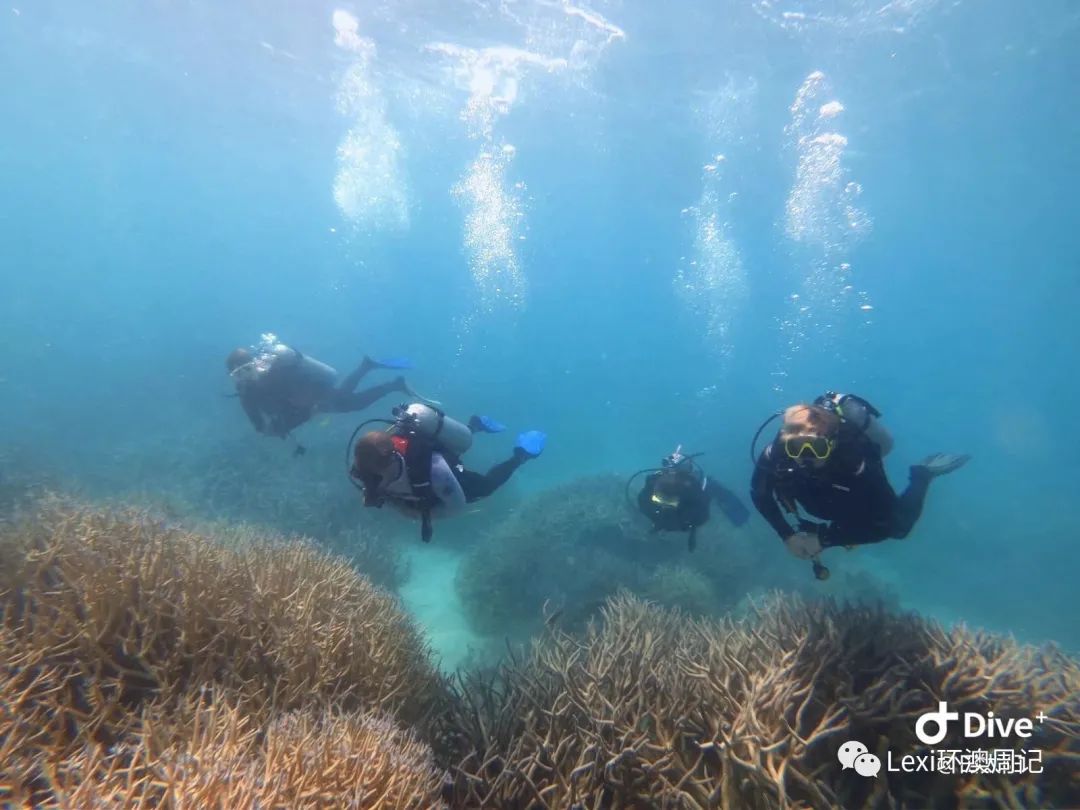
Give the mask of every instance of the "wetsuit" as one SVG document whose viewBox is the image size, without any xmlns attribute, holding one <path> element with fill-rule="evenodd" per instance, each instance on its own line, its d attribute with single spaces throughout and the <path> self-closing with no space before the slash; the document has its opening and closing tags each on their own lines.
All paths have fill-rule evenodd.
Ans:
<svg viewBox="0 0 1080 810">
<path fill-rule="evenodd" d="M 507 482 L 516 470 L 531 457 L 517 447 L 510 458 L 494 466 L 485 474 L 466 470 L 458 458 L 417 436 L 394 437 L 400 464 L 395 474 L 383 479 L 361 479 L 365 495 L 365 506 L 378 506 L 388 503 L 404 513 L 422 518 L 422 538 L 426 543 L 432 537 L 431 516 L 451 516 L 460 511 L 465 505 L 489 496 Z"/>
<path fill-rule="evenodd" d="M 274 357 L 268 368 L 253 378 L 239 381 L 237 387 L 240 403 L 256 431 L 282 437 L 306 422 L 317 412 L 340 413 L 362 410 L 387 394 L 401 390 L 400 383 L 393 381 L 361 391 L 354 390 L 361 380 L 374 366 L 364 361 L 337 386 L 336 372 L 330 367 L 289 348 L 285 353 Z"/>
<path fill-rule="evenodd" d="M 798 531 L 817 533 L 822 547 L 870 544 L 890 538 L 905 538 L 921 515 L 931 476 L 924 467 L 911 467 L 909 487 L 898 497 L 887 480 L 879 448 L 856 428 L 844 427 L 835 448 L 824 467 L 802 466 L 787 456 L 782 443 L 775 441 L 760 454 L 752 479 L 751 494 L 756 508 L 784 541 Z M 814 517 L 830 522 L 821 524 L 798 517 L 797 506 Z M 799 526 L 794 529 L 781 511 L 781 505 L 798 520 Z"/>
<path fill-rule="evenodd" d="M 736 495 L 709 477 L 690 470 L 667 470 L 649 474 L 638 497 L 638 505 L 641 512 L 647 516 L 659 531 L 690 531 L 689 546 L 694 550 L 696 529 L 708 522 L 710 514 L 710 503 L 715 501 L 731 522 L 736 525 L 741 525 L 749 519 L 749 512 Z M 661 493 L 657 495 L 657 485 L 663 478 L 665 485 Z"/>
</svg>

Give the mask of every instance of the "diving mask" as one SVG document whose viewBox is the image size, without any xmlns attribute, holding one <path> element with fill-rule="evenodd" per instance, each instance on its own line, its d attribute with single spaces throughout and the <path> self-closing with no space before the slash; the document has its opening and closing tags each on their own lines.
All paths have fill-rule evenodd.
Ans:
<svg viewBox="0 0 1080 810">
<path fill-rule="evenodd" d="M 808 453 L 821 462 L 828 459 L 835 445 L 834 441 L 825 437 L 814 435 L 795 435 L 783 439 L 784 448 L 787 455 L 790 459 L 798 460 Z"/>
</svg>

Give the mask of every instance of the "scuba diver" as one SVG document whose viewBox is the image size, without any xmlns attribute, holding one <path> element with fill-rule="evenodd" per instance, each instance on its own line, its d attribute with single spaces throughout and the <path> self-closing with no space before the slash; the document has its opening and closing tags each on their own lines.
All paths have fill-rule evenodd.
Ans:
<svg viewBox="0 0 1080 810">
<path fill-rule="evenodd" d="M 248 418 L 258 433 L 284 438 L 318 413 L 341 413 L 361 410 L 390 393 L 403 393 L 411 397 L 416 395 L 401 376 L 387 383 L 359 391 L 355 390 L 362 378 L 374 369 L 404 369 L 412 365 L 404 358 L 378 361 L 365 356 L 359 366 L 338 385 L 336 369 L 277 341 L 275 334 L 263 334 L 260 346 L 253 352 L 244 348 L 234 349 L 226 359 L 226 367 L 236 387 L 236 394 Z M 303 453 L 303 448 L 298 445 L 297 454 Z"/>
<path fill-rule="evenodd" d="M 465 506 L 490 495 L 508 481 L 515 471 L 527 461 L 539 457 L 546 444 L 546 433 L 534 430 L 519 434 L 511 457 L 482 474 L 465 469 L 460 458 L 471 446 L 474 433 L 501 433 L 505 427 L 489 417 L 473 415 L 467 426 L 448 417 L 440 410 L 422 402 L 395 407 L 392 420 L 370 420 L 357 427 L 350 442 L 346 458 L 350 480 L 363 494 L 365 506 L 378 508 L 387 503 L 409 516 L 421 519 L 421 539 L 428 543 L 433 535 L 432 518 L 452 516 L 463 511 Z M 386 422 L 390 427 L 381 431 L 369 431 L 356 440 L 361 429 L 374 422 Z"/>
<path fill-rule="evenodd" d="M 636 472 L 627 483 L 627 499 L 632 482 L 640 475 L 648 473 L 637 499 L 637 509 L 651 521 L 654 531 L 688 532 L 688 550 L 693 551 L 696 546 L 696 531 L 709 520 L 711 502 L 715 501 L 730 521 L 737 526 L 743 525 L 749 518 L 749 511 L 735 494 L 707 476 L 702 468 L 693 460 L 702 454 L 684 455 L 680 444 L 673 452 L 662 460 L 660 468 L 650 468 Z"/>
<path fill-rule="evenodd" d="M 931 480 L 959 469 L 971 459 L 969 455 L 936 453 L 910 468 L 909 486 L 899 497 L 888 482 L 882 459 L 892 448 L 892 438 L 880 422 L 881 414 L 865 400 L 855 395 L 829 392 L 809 404 L 798 404 L 770 417 L 758 430 L 750 447 L 755 466 L 751 484 L 752 499 L 759 512 L 769 522 L 794 556 L 812 560 L 816 577 L 826 579 L 830 573 L 817 557 L 823 549 L 836 546 L 848 547 L 907 537 L 920 516 Z M 756 441 L 769 422 L 782 415 L 782 424 L 774 440 L 754 459 Z M 800 506 L 809 514 L 826 522 L 803 519 L 798 511 Z M 794 528 L 781 512 L 781 506 L 797 521 Z"/>
</svg>

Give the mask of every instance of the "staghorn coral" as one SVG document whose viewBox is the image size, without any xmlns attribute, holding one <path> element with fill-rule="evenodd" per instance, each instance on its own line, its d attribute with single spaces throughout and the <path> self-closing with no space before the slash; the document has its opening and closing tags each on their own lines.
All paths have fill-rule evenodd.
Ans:
<svg viewBox="0 0 1080 810">
<path fill-rule="evenodd" d="M 6 731 L 0 731 L 0 752 L 10 747 L 17 756 L 0 760 L 0 783 L 10 792 L 37 789 L 49 764 L 62 761 L 81 745 L 117 745 L 129 736 L 142 707 L 154 703 L 168 705 L 205 686 L 215 686 L 258 721 L 297 708 L 334 705 L 346 710 L 377 708 L 409 722 L 425 722 L 443 696 L 443 684 L 416 629 L 392 598 L 366 581 L 347 564 L 304 542 L 276 540 L 237 529 L 232 536 L 212 539 L 129 512 L 107 512 L 53 502 L 35 520 L 0 530 L 0 639 Z"/>
<path fill-rule="evenodd" d="M 541 628 L 540 617 L 545 603 L 559 611 L 562 626 L 579 630 L 606 599 L 622 588 L 672 606 L 716 614 L 735 606 L 743 596 L 766 589 L 800 587 L 821 588 L 808 572 L 791 566 L 782 545 L 765 543 L 728 525 L 722 515 L 716 513 L 700 533 L 697 551 L 689 553 L 685 534 L 652 532 L 649 522 L 626 503 L 625 480 L 610 474 L 580 479 L 527 498 L 519 510 L 491 528 L 463 560 L 455 584 L 472 626 L 478 633 L 522 637 Z M 838 576 L 828 590 L 842 593 L 846 582 Z"/>
<path fill-rule="evenodd" d="M 1020 646 L 1014 640 L 958 629 L 947 631 L 930 621 L 879 607 L 773 598 L 740 620 L 694 621 L 623 594 L 611 600 L 581 638 L 553 629 L 524 662 L 510 662 L 497 677 L 465 679 L 457 717 L 463 756 L 456 778 L 457 802 L 466 807 L 531 808 L 598 807 L 743 808 L 891 806 L 1074 807 L 1080 799 L 1080 665 L 1056 650 Z M 1029 717 L 1041 710 L 1050 716 L 1040 738 L 1046 772 L 1007 779 L 988 775 L 890 774 L 871 781 L 842 772 L 835 755 L 840 744 L 849 739 L 863 740 L 874 751 L 919 752 L 913 720 L 941 700 L 958 712 L 993 710 L 1001 716 Z M 941 747 L 971 748 L 953 733 Z"/>
<path fill-rule="evenodd" d="M 274 533 L 307 537 L 350 560 L 368 579 L 394 590 L 408 578 L 408 569 L 397 534 L 413 539 L 413 533 L 395 531 L 403 528 L 394 520 L 362 507 L 359 497 L 345 479 L 339 445 L 320 436 L 323 442 L 301 457 L 291 457 L 289 446 L 254 435 L 214 442 L 168 443 L 151 451 L 139 444 L 99 463 L 94 473 L 92 495 L 95 501 L 138 506 L 183 522 L 242 523 Z"/>
<path fill-rule="evenodd" d="M 665 564 L 656 568 L 650 580 L 645 584 L 642 595 L 649 600 L 666 606 L 677 607 L 692 615 L 711 615 L 717 613 L 718 600 L 711 583 L 705 575 L 685 564 Z"/>
<path fill-rule="evenodd" d="M 123 745 L 109 749 L 90 745 L 50 769 L 51 798 L 38 806 L 45 808 L 91 807 L 144 808 L 168 807 L 174 810 L 216 808 L 395 808 L 421 810 L 440 806 L 443 776 L 435 766 L 430 748 L 386 716 L 367 712 L 344 714 L 337 711 L 308 708 L 278 715 L 262 728 L 249 715 L 224 701 L 198 696 L 181 707 L 182 724 L 177 722 L 175 710 L 166 714 L 157 706 L 144 717 L 141 732 Z"/>
<path fill-rule="evenodd" d="M 637 591 L 646 588 L 654 565 L 683 557 L 686 545 L 665 537 L 652 535 L 647 525 L 626 508 L 623 493 L 624 482 L 615 476 L 597 476 L 559 486 L 526 500 L 517 511 L 493 527 L 469 553 L 458 571 L 456 586 L 472 626 L 481 633 L 523 636 L 537 629 L 542 607 L 548 602 L 560 611 L 560 621 L 568 627 L 580 627 L 606 597 L 621 587 Z"/>
<path fill-rule="evenodd" d="M 28 513 L 32 513 L 36 502 L 51 490 L 59 486 L 59 480 L 41 461 L 28 451 L 3 448 L 0 451 L 0 523 L 16 522 Z"/>
</svg>

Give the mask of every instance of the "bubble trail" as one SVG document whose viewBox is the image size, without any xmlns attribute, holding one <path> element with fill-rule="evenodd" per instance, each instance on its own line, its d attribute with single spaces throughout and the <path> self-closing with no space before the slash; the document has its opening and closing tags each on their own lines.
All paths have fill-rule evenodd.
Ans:
<svg viewBox="0 0 1080 810">
<path fill-rule="evenodd" d="M 408 196 L 403 171 L 404 148 L 399 134 L 389 121 L 386 100 L 375 79 L 373 67 L 376 51 L 374 42 L 359 35 L 359 20 L 348 12 L 338 9 L 332 15 L 336 46 L 353 56 L 353 62 L 341 79 L 336 92 L 336 103 L 339 113 L 351 122 L 337 149 L 337 170 L 333 185 L 333 196 L 342 215 L 357 227 L 372 229 L 406 230 L 409 224 Z"/>
</svg>

